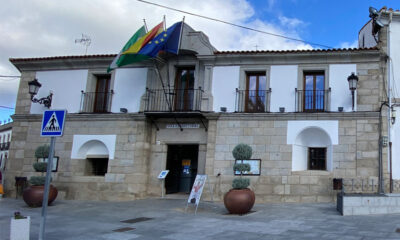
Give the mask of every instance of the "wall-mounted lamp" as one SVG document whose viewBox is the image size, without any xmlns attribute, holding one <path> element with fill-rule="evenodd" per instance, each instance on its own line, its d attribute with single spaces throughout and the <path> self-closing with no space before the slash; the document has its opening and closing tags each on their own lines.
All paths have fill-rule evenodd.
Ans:
<svg viewBox="0 0 400 240">
<path fill-rule="evenodd" d="M 352 111 L 354 111 L 354 93 L 357 88 L 358 78 L 354 73 L 353 71 L 352 73 L 347 79 L 349 84 L 349 88 L 352 94 Z"/>
<path fill-rule="evenodd" d="M 396 120 L 396 110 L 393 108 L 392 107 L 391 120 L 392 125 L 394 125 Z"/>
<path fill-rule="evenodd" d="M 46 107 L 49 108 L 51 107 L 52 97 L 52 92 L 46 97 L 45 97 L 38 99 L 34 98 L 34 96 L 38 93 L 39 89 L 42 85 L 40 84 L 36 78 L 35 79 L 29 82 L 28 81 L 29 88 L 29 92 L 31 96 L 31 100 L 33 103 L 37 103 L 42 104 Z"/>
</svg>

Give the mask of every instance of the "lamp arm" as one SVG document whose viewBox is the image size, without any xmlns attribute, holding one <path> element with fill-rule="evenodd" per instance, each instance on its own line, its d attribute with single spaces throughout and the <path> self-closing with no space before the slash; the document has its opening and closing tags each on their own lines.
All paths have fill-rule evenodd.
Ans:
<svg viewBox="0 0 400 240">
<path fill-rule="evenodd" d="M 53 94 L 51 93 L 46 97 L 45 97 L 38 99 L 33 97 L 35 96 L 31 95 L 31 100 L 33 103 L 37 103 L 42 104 L 46 107 L 49 108 L 51 107 L 52 100 L 52 96 Z"/>
</svg>

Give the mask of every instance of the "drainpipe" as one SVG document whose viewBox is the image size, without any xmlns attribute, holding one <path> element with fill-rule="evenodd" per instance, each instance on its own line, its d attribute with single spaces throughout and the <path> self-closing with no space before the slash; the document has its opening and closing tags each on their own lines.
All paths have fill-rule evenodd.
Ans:
<svg viewBox="0 0 400 240">
<path fill-rule="evenodd" d="M 379 165 L 378 174 L 378 193 L 380 194 L 384 194 L 384 187 L 383 168 L 383 158 L 382 154 L 383 150 L 382 137 L 382 110 L 383 106 L 387 106 L 390 110 L 388 103 L 387 102 L 383 102 L 380 107 L 379 112 L 379 123 L 378 128 L 379 136 L 378 140 L 379 152 L 378 157 L 379 155 L 378 163 L 379 161 L 378 167 Z"/>
<path fill-rule="evenodd" d="M 387 24 L 387 57 L 388 55 L 387 62 L 387 93 L 388 101 L 387 120 L 388 142 L 390 145 L 391 141 L 391 107 L 392 103 L 391 94 L 391 73 L 390 75 L 391 70 L 391 66 L 390 61 L 391 63 L 390 50 L 390 24 L 392 20 L 392 12 L 390 12 L 389 15 L 389 20 Z M 380 185 L 381 183 L 381 189 L 379 193 L 383 194 L 384 192 L 384 185 L 383 168 L 383 164 L 381 167 L 381 180 Z M 387 150 L 387 163 L 389 164 L 390 161 L 391 149 L 388 145 Z"/>
</svg>

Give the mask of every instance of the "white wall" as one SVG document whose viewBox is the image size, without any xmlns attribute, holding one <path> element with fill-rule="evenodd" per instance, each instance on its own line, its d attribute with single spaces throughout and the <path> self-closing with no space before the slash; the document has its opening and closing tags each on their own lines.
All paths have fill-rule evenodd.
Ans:
<svg viewBox="0 0 400 240">
<path fill-rule="evenodd" d="M 138 112 L 140 109 L 140 102 L 141 98 L 145 93 L 146 88 L 147 72 L 147 68 L 136 68 L 132 69 L 115 69 L 114 92 L 111 108 L 111 112 L 120 112 L 120 108 L 124 108 L 128 109 L 128 112 Z"/>
<path fill-rule="evenodd" d="M 393 20 L 391 24 L 390 25 L 390 56 L 392 60 L 391 67 L 394 70 L 390 73 L 391 75 L 391 87 L 393 90 L 395 95 L 394 97 L 400 98 L 400 43 L 400 21 L 398 17 L 396 21 L 394 17 Z"/>
<path fill-rule="evenodd" d="M 397 116 L 396 122 L 392 127 L 391 133 L 392 149 L 392 173 L 393 179 L 400 179 L 400 126 L 399 115 L 398 115 Z M 400 112 L 400 107 L 395 107 L 397 114 L 399 114 Z"/>
<path fill-rule="evenodd" d="M 298 74 L 298 65 L 289 65 L 287 66 L 271 66 L 270 77 L 271 98 L 270 111 L 273 112 L 279 112 L 279 107 L 285 107 L 285 112 L 295 112 L 295 88 L 297 88 Z"/>
<path fill-rule="evenodd" d="M 337 120 L 334 120 L 330 121 L 288 121 L 287 136 L 287 144 L 295 144 L 295 141 L 297 137 L 300 132 L 307 128 L 314 127 L 322 129 L 329 135 L 332 144 L 338 144 L 338 122 Z"/>
<path fill-rule="evenodd" d="M 235 112 L 235 104 L 236 90 L 239 86 L 239 76 L 240 66 L 231 66 L 227 67 L 223 67 L 214 67 L 213 71 L 212 84 L 213 106 L 213 111 L 220 112 L 220 107 L 227 107 L 227 112 Z"/>
<path fill-rule="evenodd" d="M 86 90 L 86 85 L 88 74 L 88 70 L 64 70 L 62 71 L 40 71 L 36 73 L 36 77 L 42 85 L 38 93 L 35 97 L 39 99 L 40 98 L 45 97 L 49 95 L 51 89 L 53 93 L 53 97 L 51 109 L 67 109 L 68 113 L 78 113 L 80 109 L 81 95 L 81 90 Z M 44 105 L 36 103 L 32 103 L 30 113 L 35 114 L 41 114 L 44 110 L 48 110 L 44 106 Z"/>
<path fill-rule="evenodd" d="M 331 88 L 331 97 L 330 101 L 331 105 L 330 111 L 338 111 L 338 107 L 343 107 L 345 112 L 352 111 L 352 99 L 351 92 L 349 88 L 348 80 L 347 79 L 353 71 L 357 75 L 356 68 L 356 64 L 330 64 L 329 67 L 329 84 Z M 355 111 L 356 109 L 357 98 L 357 94 L 355 91 Z"/>
<path fill-rule="evenodd" d="M 116 140 L 116 135 L 73 135 L 73 142 L 71 154 L 71 159 L 85 159 L 87 154 L 92 155 L 97 155 L 95 154 L 102 155 L 108 152 L 109 160 L 114 159 L 115 148 Z M 105 151 L 101 144 L 92 144 L 89 142 L 96 142 L 98 141 L 102 142 L 108 151 Z M 86 149 L 81 150 L 82 147 Z M 88 143 L 90 144 L 85 144 Z"/>
</svg>

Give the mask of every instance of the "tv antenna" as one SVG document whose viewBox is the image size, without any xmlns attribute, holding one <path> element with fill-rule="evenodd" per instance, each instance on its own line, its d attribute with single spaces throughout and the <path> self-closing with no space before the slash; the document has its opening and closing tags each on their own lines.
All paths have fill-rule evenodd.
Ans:
<svg viewBox="0 0 400 240">
<path fill-rule="evenodd" d="M 85 55 L 87 55 L 87 51 L 89 46 L 90 46 L 91 42 L 91 40 L 90 36 L 86 35 L 82 33 L 82 37 L 79 39 L 77 39 L 76 38 L 75 43 L 79 43 L 85 46 Z"/>
</svg>

